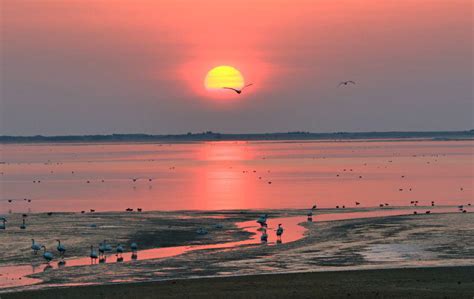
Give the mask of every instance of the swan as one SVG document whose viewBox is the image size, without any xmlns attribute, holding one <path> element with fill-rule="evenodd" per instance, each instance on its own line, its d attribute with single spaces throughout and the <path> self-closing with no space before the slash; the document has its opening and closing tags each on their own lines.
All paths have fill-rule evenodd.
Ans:
<svg viewBox="0 0 474 299">
<path fill-rule="evenodd" d="M 20 229 L 26 229 L 25 219 L 23 219 L 21 226 L 20 224 Z"/>
<path fill-rule="evenodd" d="M 59 239 L 55 240 L 58 242 L 57 249 L 58 252 L 60 253 L 61 257 L 64 257 L 64 255 L 66 251 L 66 249 L 64 245 L 62 245 Z"/>
<path fill-rule="evenodd" d="M 35 256 L 39 250 L 41 250 L 42 245 L 37 243 L 36 244 L 34 239 L 30 239 L 32 240 L 32 244 L 31 248 L 34 252 Z"/>
<path fill-rule="evenodd" d="M 267 242 L 268 238 L 268 236 L 265 228 L 262 233 L 261 238 L 260 238 L 262 242 Z"/>
<path fill-rule="evenodd" d="M 123 246 L 120 244 L 118 244 L 116 248 L 116 256 L 120 256 L 121 257 L 124 250 Z"/>
<path fill-rule="evenodd" d="M 0 224 L 0 229 L 1 229 L 5 230 L 6 228 L 6 224 L 7 220 L 5 218 L 1 218 L 1 220 L 3 223 L 4 224 Z"/>
<path fill-rule="evenodd" d="M 99 245 L 99 255 L 105 256 L 105 253 L 108 252 L 112 251 L 112 247 L 108 244 L 107 245 L 106 240 L 104 240 L 102 244 L 101 242 Z"/>
<path fill-rule="evenodd" d="M 260 224 L 262 228 L 263 227 L 268 225 L 266 223 L 268 216 L 267 214 L 266 214 L 262 215 L 261 215 L 256 222 Z"/>
<path fill-rule="evenodd" d="M 90 250 L 90 254 L 91 262 L 92 263 L 97 260 L 98 256 L 97 252 L 94 250 L 92 244 L 90 247 L 91 252 Z"/>
<path fill-rule="evenodd" d="M 130 247 L 133 253 L 137 253 L 136 252 L 138 248 L 137 244 L 134 242 L 132 243 L 131 243 Z"/>
<path fill-rule="evenodd" d="M 40 247 L 44 249 L 43 258 L 49 263 L 54 257 L 52 253 L 51 252 L 47 252 L 46 249 L 45 245 Z"/>
<path fill-rule="evenodd" d="M 281 238 L 282 235 L 284 230 L 283 227 L 280 226 L 283 224 L 278 224 L 278 227 L 276 231 L 276 234 L 278 238 Z"/>
</svg>

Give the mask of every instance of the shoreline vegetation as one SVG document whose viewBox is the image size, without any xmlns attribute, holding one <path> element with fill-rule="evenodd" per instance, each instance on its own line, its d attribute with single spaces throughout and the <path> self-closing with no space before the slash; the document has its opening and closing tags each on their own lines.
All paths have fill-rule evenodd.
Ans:
<svg viewBox="0 0 474 299">
<path fill-rule="evenodd" d="M 455 267 L 409 268 L 324 272 L 291 273 L 186 279 L 176 279 L 160 281 L 65 287 L 44 289 L 1 294 L 2 298 L 8 299 L 23 298 L 115 298 L 210 298 L 276 298 L 448 298 L 472 298 L 474 291 L 474 266 Z"/>
<path fill-rule="evenodd" d="M 407 132 L 401 131 L 379 132 L 345 132 L 323 133 L 299 132 L 263 133 L 241 134 L 227 134 L 209 131 L 200 133 L 193 133 L 169 135 L 129 134 L 87 135 L 73 135 L 51 136 L 35 135 L 37 136 L 18 136 L 0 135 L 0 143 L 73 143 L 96 142 L 188 142 L 211 141 L 271 141 L 294 140 L 320 140 L 325 141 L 364 140 L 374 140 L 387 139 L 391 140 L 416 139 L 424 139 L 438 141 L 461 140 L 469 140 L 474 139 L 474 129 L 462 131 L 413 131 Z"/>
</svg>

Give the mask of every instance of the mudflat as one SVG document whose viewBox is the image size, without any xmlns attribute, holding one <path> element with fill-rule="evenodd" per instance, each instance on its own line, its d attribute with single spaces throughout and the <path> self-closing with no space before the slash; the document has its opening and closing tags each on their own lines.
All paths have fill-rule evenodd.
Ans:
<svg viewBox="0 0 474 299">
<path fill-rule="evenodd" d="M 2 294 L 2 298 L 8 299 L 23 298 L 89 298 L 202 298 L 332 298 L 472 298 L 474 294 L 474 265 L 463 267 L 441 267 L 343 271 L 278 274 L 256 275 L 191 279 L 182 279 L 152 282 L 128 283 L 87 286 L 64 287 Z"/>
</svg>

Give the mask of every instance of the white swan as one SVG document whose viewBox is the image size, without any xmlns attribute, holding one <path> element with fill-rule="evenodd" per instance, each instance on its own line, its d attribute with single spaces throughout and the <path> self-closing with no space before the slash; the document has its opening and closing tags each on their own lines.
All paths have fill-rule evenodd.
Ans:
<svg viewBox="0 0 474 299">
<path fill-rule="evenodd" d="M 34 252 L 35 256 L 39 250 L 41 250 L 42 245 L 37 243 L 36 244 L 34 239 L 30 239 L 32 240 L 32 244 L 31 248 Z"/>
<path fill-rule="evenodd" d="M 46 247 L 44 246 L 40 247 L 44 249 L 43 258 L 49 263 L 54 257 L 52 253 L 51 252 L 47 252 L 46 249 Z"/>
<path fill-rule="evenodd" d="M 91 262 L 92 263 L 97 260 L 98 256 L 97 252 L 94 250 L 92 244 L 90 247 L 91 252 L 90 250 L 90 254 Z"/>
<path fill-rule="evenodd" d="M 283 227 L 280 226 L 283 224 L 278 224 L 278 229 L 277 227 L 276 233 L 277 237 L 281 239 L 281 237 L 284 231 Z"/>
<path fill-rule="evenodd" d="M 57 251 L 60 253 L 61 257 L 64 257 L 64 255 L 66 251 L 66 249 L 64 245 L 62 245 L 59 239 L 55 240 L 58 242 Z"/>
</svg>

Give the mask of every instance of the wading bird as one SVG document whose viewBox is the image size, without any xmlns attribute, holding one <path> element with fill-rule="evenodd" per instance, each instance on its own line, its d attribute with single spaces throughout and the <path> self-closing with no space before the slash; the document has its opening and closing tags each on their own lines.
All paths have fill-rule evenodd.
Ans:
<svg viewBox="0 0 474 299">
<path fill-rule="evenodd" d="M 281 240 L 281 236 L 282 236 L 284 230 L 283 227 L 280 226 L 283 224 L 278 224 L 278 229 L 277 227 L 276 234 L 278 239 Z"/>
<path fill-rule="evenodd" d="M 223 89 L 227 89 L 235 91 L 237 94 L 241 94 L 244 89 L 254 84 L 252 83 L 247 85 L 246 85 L 240 89 L 238 89 L 230 87 L 223 87 Z"/>
<path fill-rule="evenodd" d="M 90 250 L 90 254 L 91 262 L 92 263 L 97 260 L 98 256 L 97 252 L 94 250 L 92 244 L 90 247 L 91 252 Z"/>
<path fill-rule="evenodd" d="M 31 248 L 33 251 L 35 255 L 36 255 L 39 250 L 41 250 L 42 245 L 37 243 L 36 244 L 34 239 L 30 239 L 32 240 L 32 244 Z"/>
<path fill-rule="evenodd" d="M 43 257 L 47 262 L 48 263 L 54 258 L 53 254 L 51 252 L 47 252 L 45 246 L 42 246 L 40 247 L 44 249 Z"/>
<path fill-rule="evenodd" d="M 58 238 L 56 241 L 58 242 L 57 249 L 57 250 L 60 254 L 61 257 L 64 258 L 64 253 L 65 255 L 66 250 L 65 246 L 61 244 L 61 242 Z"/>
</svg>

